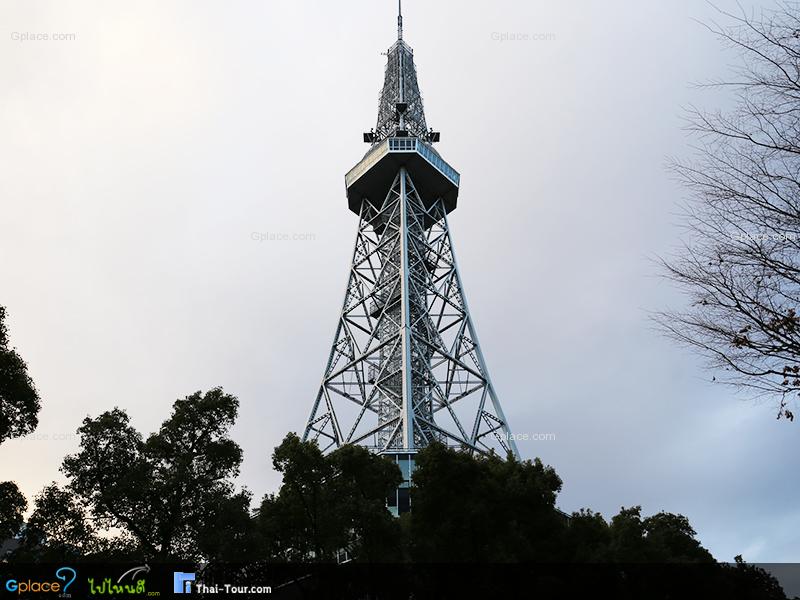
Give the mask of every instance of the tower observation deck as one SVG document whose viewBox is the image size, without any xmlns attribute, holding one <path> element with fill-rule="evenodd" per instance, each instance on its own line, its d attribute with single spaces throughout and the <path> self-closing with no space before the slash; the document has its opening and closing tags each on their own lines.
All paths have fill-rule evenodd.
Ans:
<svg viewBox="0 0 800 600">
<path fill-rule="evenodd" d="M 389 49 L 376 127 L 362 136 L 370 146 L 365 155 L 345 176 L 348 208 L 360 217 L 345 296 L 325 371 L 303 437 L 318 440 L 324 451 L 352 443 L 395 458 L 406 480 L 389 508 L 399 513 L 409 509 L 408 487 L 415 452 L 434 441 L 473 452 L 518 453 L 487 368 L 467 305 L 446 216 L 456 208 L 461 175 L 433 148 L 441 134 L 427 127 L 412 50 L 403 39 L 402 12 L 398 14 L 398 39 Z"/>
</svg>

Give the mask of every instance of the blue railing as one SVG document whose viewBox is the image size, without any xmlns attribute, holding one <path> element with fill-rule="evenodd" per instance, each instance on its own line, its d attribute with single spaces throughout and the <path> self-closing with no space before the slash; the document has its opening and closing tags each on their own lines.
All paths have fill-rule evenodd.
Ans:
<svg viewBox="0 0 800 600">
<path fill-rule="evenodd" d="M 460 184 L 460 174 L 441 158 L 431 147 L 424 143 L 420 142 L 417 146 L 417 151 L 430 163 L 457 186 Z"/>
</svg>

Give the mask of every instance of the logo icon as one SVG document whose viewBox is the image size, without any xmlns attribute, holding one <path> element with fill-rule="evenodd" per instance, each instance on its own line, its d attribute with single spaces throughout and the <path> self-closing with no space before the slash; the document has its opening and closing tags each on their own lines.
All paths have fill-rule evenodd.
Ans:
<svg viewBox="0 0 800 600">
<path fill-rule="evenodd" d="M 195 574 L 193 573 L 174 572 L 174 580 L 173 592 L 177 594 L 187 593 L 187 594 L 191 593 L 191 586 L 195 579 Z"/>
<path fill-rule="evenodd" d="M 57 570 L 55 574 L 57 578 L 65 582 L 62 588 L 62 593 L 66 594 L 69 587 L 74 581 L 77 575 L 75 570 L 69 567 L 62 567 Z M 67 583 L 67 579 L 71 574 L 71 577 Z"/>
<path fill-rule="evenodd" d="M 76 577 L 76 571 L 70 567 L 61 567 L 55 571 L 56 578 L 64 582 L 64 584 L 58 581 L 44 580 L 34 580 L 28 579 L 24 580 L 10 579 L 6 580 L 4 587 L 6 591 L 19 594 L 24 594 L 57 593 L 62 597 L 70 598 L 70 594 L 67 593 L 68 587 L 72 584 Z"/>
</svg>

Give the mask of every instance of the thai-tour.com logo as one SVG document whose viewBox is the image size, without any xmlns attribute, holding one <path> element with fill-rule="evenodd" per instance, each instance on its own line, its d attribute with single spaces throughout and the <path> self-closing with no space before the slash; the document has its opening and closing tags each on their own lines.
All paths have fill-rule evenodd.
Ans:
<svg viewBox="0 0 800 600">
<path fill-rule="evenodd" d="M 193 593 L 208 594 L 271 594 L 272 590 L 271 586 L 257 586 L 235 585 L 227 583 L 221 584 L 207 584 L 195 581 L 196 577 L 195 573 L 173 572 L 173 592 L 176 594 L 189 594 Z"/>
<path fill-rule="evenodd" d="M 10 592 L 18 595 L 25 594 L 28 598 L 31 594 L 54 593 L 63 598 L 70 598 L 69 588 L 75 580 L 77 576 L 77 572 L 72 567 L 61 567 L 56 569 L 53 577 L 35 578 L 17 578 L 11 577 L 4 581 L 3 588 L 6 592 Z"/>
<path fill-rule="evenodd" d="M 191 593 L 191 586 L 195 579 L 195 573 L 174 572 L 173 587 L 173 592 L 177 594 L 180 593 Z"/>
</svg>

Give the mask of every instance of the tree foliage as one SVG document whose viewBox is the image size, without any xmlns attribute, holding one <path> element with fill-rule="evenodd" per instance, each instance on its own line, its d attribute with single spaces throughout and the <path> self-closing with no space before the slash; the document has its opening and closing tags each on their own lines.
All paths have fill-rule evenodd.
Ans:
<svg viewBox="0 0 800 600">
<path fill-rule="evenodd" d="M 18 533 L 23 523 L 23 516 L 24 512 L 27 508 L 27 502 L 25 498 L 13 482 L 0 482 L 0 541 L 13 537 Z"/>
<path fill-rule="evenodd" d="M 239 400 L 216 387 L 205 394 L 198 392 L 174 403 L 172 414 L 158 430 L 146 439 L 131 426 L 128 414 L 116 408 L 95 418 L 86 418 L 78 431 L 81 437 L 80 451 L 64 459 L 62 470 L 69 479 L 67 490 L 86 506 L 96 525 L 103 530 L 119 529 L 144 556 L 162 560 L 173 558 L 218 558 L 227 552 L 244 547 L 238 538 L 245 535 L 249 512 L 249 492 L 235 491 L 232 480 L 237 474 L 242 458 L 241 449 L 227 436 L 237 414 Z"/>
<path fill-rule="evenodd" d="M 289 434 L 273 453 L 273 467 L 284 477 L 279 493 L 265 496 L 260 507 L 258 520 L 268 556 L 279 561 L 304 561 L 327 562 L 335 560 L 338 553 L 345 551 L 368 562 L 399 560 L 400 526 L 386 508 L 386 499 L 402 481 L 399 468 L 393 463 L 358 446 L 345 446 L 325 456 L 315 442 L 301 442 L 296 434 Z"/>
<path fill-rule="evenodd" d="M 609 528 L 609 541 L 606 558 L 612 562 L 635 563 L 641 562 L 662 563 L 714 563 L 712 555 L 696 540 L 696 533 L 685 516 L 662 512 L 643 518 L 640 505 L 630 508 L 622 508 L 618 514 L 612 518 Z"/>
<path fill-rule="evenodd" d="M 700 543 L 686 516 L 663 512 L 643 517 L 640 507 L 624 508 L 608 522 L 599 514 L 585 508 L 567 517 L 554 506 L 562 482 L 554 470 L 537 460 L 529 461 L 474 455 L 434 444 L 417 453 L 411 496 L 411 511 L 396 519 L 388 515 L 385 498 L 401 480 L 396 465 L 359 447 L 347 446 L 325 456 L 314 442 L 304 442 L 290 433 L 273 454 L 273 464 L 284 480 L 278 493 L 264 497 L 257 519 L 259 534 L 264 545 L 263 557 L 273 563 L 335 562 L 344 549 L 356 563 L 395 562 L 388 570 L 355 570 L 359 584 L 351 597 L 364 597 L 378 590 L 391 591 L 396 597 L 461 595 L 467 597 L 489 597 L 500 592 L 525 591 L 552 598 L 572 592 L 590 596 L 601 590 L 622 597 L 674 598 L 700 593 L 704 597 L 749 598 L 785 598 L 776 580 L 762 569 L 742 563 L 732 567 L 718 564 Z M 306 592 L 314 596 L 344 583 L 341 579 L 330 581 L 321 570 L 318 580 L 306 580 Z"/>
<path fill-rule="evenodd" d="M 9 347 L 7 328 L 5 321 L 6 311 L 4 307 L 0 306 L 0 443 L 8 439 L 25 435 L 33 431 L 38 423 L 38 413 L 40 409 L 40 401 L 38 393 L 27 371 L 27 365 L 14 348 Z"/>
<path fill-rule="evenodd" d="M 38 393 L 27 371 L 27 365 L 15 349 L 9 347 L 5 308 L 0 305 L 0 442 L 30 433 L 37 427 L 40 402 Z M 23 514 L 27 507 L 27 501 L 14 482 L 0 482 L 0 542 L 17 535 L 23 523 Z"/>
<path fill-rule="evenodd" d="M 566 520 L 555 510 L 555 500 L 562 483 L 555 471 L 538 460 L 520 462 L 510 455 L 506 461 L 495 455 L 477 457 L 434 443 L 419 453 L 413 479 L 411 531 L 411 555 L 415 560 L 425 562 L 493 562 L 558 560 Z"/>
<path fill-rule="evenodd" d="M 34 499 L 34 510 L 29 518 L 21 539 L 21 545 L 15 556 L 16 560 L 35 561 L 50 561 L 71 560 L 99 555 L 108 549 L 108 541 L 100 537 L 97 529 L 76 495 L 53 482 L 42 490 Z M 120 540 L 116 540 L 116 549 L 120 550 Z"/>
<path fill-rule="evenodd" d="M 664 260 L 665 273 L 687 293 L 691 303 L 688 309 L 662 313 L 657 320 L 671 336 L 703 353 L 720 380 L 755 392 L 779 397 L 778 416 L 794 420 L 790 400 L 800 392 L 800 33 L 800 12 L 794 3 L 781 3 L 776 10 L 765 10 L 756 16 L 722 13 L 731 26 L 711 26 L 712 31 L 741 55 L 741 66 L 731 79 L 713 84 L 732 93 L 736 104 L 732 110 L 705 112 L 694 109 L 690 112 L 690 129 L 697 135 L 698 153 L 695 161 L 674 162 L 674 172 L 693 195 L 685 214 L 687 237 L 683 250 L 673 258 Z"/>
<path fill-rule="evenodd" d="M 463 595 L 484 596 L 521 582 L 549 598 L 553 593 L 611 591 L 622 597 L 683 598 L 688 592 L 721 593 L 728 598 L 784 598 L 781 588 L 771 575 L 738 559 L 736 566 L 718 565 L 699 541 L 686 516 L 663 512 L 643 517 L 640 507 L 624 508 L 608 522 L 599 514 L 583 508 L 568 517 L 555 507 L 562 482 L 555 470 L 539 461 L 476 455 L 434 444 L 417 453 L 411 493 L 411 512 L 395 519 L 387 509 L 387 498 L 403 480 L 396 462 L 349 444 L 325 456 L 315 442 L 303 442 L 292 432 L 274 451 L 271 462 L 284 479 L 277 493 L 265 495 L 257 512 L 251 514 L 249 492 L 235 490 L 230 480 L 237 471 L 242 452 L 226 435 L 236 416 L 237 400 L 217 389 L 176 401 L 171 417 L 146 440 L 132 427 L 125 412 L 117 409 L 82 422 L 80 451 L 64 460 L 68 486 L 49 485 L 35 498 L 35 506 L 14 561 L 143 560 L 208 561 L 211 572 L 232 561 L 248 564 L 237 575 L 256 579 L 284 568 L 289 582 L 304 581 L 304 592 L 315 598 L 336 589 L 336 597 L 346 597 L 344 585 L 358 598 L 382 589 L 406 597 L 421 590 L 438 598 L 459 588 Z M 318 571 L 302 566 L 311 563 L 336 563 L 343 559 L 354 561 L 355 571 L 336 567 Z M 603 562 L 601 571 L 569 566 Z M 25 500 L 19 496 L 15 499 L 20 514 Z M 348 573 L 358 581 L 345 582 Z"/>
</svg>

